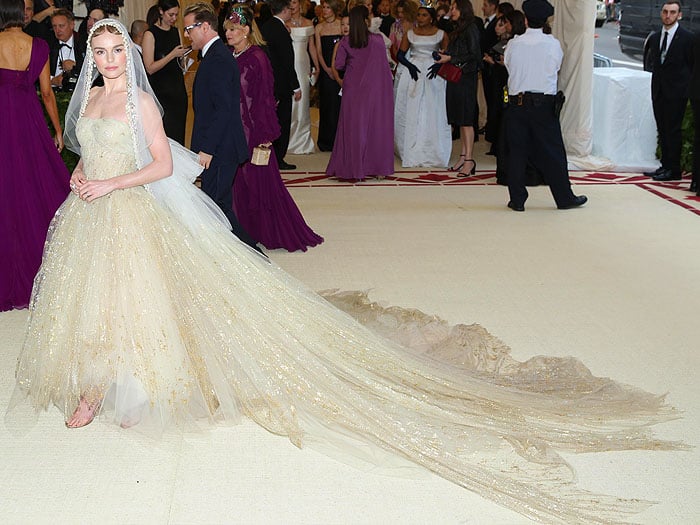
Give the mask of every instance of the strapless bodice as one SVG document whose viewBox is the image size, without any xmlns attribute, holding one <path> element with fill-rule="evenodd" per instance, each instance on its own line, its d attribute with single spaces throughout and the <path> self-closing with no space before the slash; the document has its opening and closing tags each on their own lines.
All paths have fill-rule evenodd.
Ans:
<svg viewBox="0 0 700 525">
<path fill-rule="evenodd" d="M 127 123 L 116 119 L 108 118 L 95 118 L 81 117 L 77 125 L 76 132 L 81 148 L 81 157 L 83 161 L 83 168 L 88 179 L 105 179 L 135 171 L 136 164 L 131 132 Z"/>
<path fill-rule="evenodd" d="M 301 43 L 306 44 L 309 38 L 314 35 L 314 26 L 308 26 L 304 27 L 295 27 L 291 28 L 290 35 L 293 43 Z"/>
</svg>

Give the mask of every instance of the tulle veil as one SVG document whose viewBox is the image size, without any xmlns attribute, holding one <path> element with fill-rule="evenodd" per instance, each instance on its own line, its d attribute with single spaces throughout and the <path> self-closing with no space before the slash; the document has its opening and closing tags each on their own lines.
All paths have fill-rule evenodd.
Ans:
<svg viewBox="0 0 700 525">
<path fill-rule="evenodd" d="M 77 123 L 84 113 L 89 103 L 91 90 L 99 75 L 90 43 L 96 31 L 101 32 L 107 27 L 115 29 L 123 38 L 127 55 L 127 117 L 132 136 L 137 167 L 140 168 L 153 161 L 149 149 L 151 141 L 139 107 L 142 93 L 149 95 L 156 104 L 162 116 L 163 110 L 149 82 L 141 56 L 124 25 L 116 19 L 106 18 L 95 23 L 88 36 L 86 56 L 65 116 L 64 142 L 67 148 L 80 156 L 81 149 L 77 134 Z M 181 218 L 187 218 L 186 222 L 192 230 L 206 229 L 215 224 L 231 229 L 229 221 L 215 203 L 192 184 L 203 169 L 199 162 L 198 155 L 168 138 L 173 160 L 173 171 L 172 175 L 146 185 L 147 190 L 165 207 Z"/>
</svg>

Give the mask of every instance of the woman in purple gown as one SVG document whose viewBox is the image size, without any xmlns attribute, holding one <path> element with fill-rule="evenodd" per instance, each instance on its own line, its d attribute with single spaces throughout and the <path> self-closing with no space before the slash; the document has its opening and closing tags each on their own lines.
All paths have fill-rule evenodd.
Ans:
<svg viewBox="0 0 700 525">
<path fill-rule="evenodd" d="M 326 175 L 344 179 L 364 180 L 368 176 L 383 177 L 394 173 L 394 160 L 393 147 L 394 129 L 392 77 L 382 36 L 370 33 L 367 26 L 369 13 L 366 7 L 362 5 L 349 10 L 350 34 L 342 38 L 338 46 L 334 64 L 335 69 L 344 70 L 342 98 L 340 116 L 336 137 Z"/>
<path fill-rule="evenodd" d="M 48 59 L 49 53 L 48 44 L 41 39 L 34 39 L 22 32 L 24 17 L 24 0 L 0 0 L 0 46 L 4 51 L 0 58 L 0 113 L 2 120 L 0 127 L 0 263 L 0 311 L 28 307 L 34 278 L 40 266 L 46 234 L 52 217 L 69 192 L 69 173 L 59 154 L 63 146 L 62 132 L 55 98 L 50 86 Z M 55 131 L 55 140 L 51 138 L 35 88 L 38 79 L 41 96 Z"/>
<path fill-rule="evenodd" d="M 233 207 L 240 224 L 255 239 L 269 249 L 283 248 L 289 251 L 305 250 L 323 242 L 323 238 L 317 235 L 306 223 L 302 215 L 282 181 L 275 152 L 271 148 L 269 163 L 265 165 L 254 165 L 249 161 L 239 166 L 234 182 Z M 240 71 L 241 85 L 241 115 L 245 134 L 251 154 L 254 147 L 269 144 L 281 134 L 275 108 L 272 67 L 267 56 L 260 46 L 263 41 L 253 17 L 253 11 L 245 5 L 236 4 L 231 15 L 224 23 L 228 44 L 233 47 Z"/>
</svg>

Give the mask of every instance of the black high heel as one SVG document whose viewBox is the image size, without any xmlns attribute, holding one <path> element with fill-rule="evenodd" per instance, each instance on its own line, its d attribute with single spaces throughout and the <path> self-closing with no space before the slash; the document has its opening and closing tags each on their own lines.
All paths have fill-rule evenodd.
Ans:
<svg viewBox="0 0 700 525">
<path fill-rule="evenodd" d="M 446 168 L 451 172 L 460 171 L 463 165 L 465 164 L 466 160 L 461 161 L 463 162 L 457 164 L 457 165 Z M 461 155 L 458 157 L 463 158 L 466 156 L 461 154 Z"/>
<path fill-rule="evenodd" d="M 477 164 L 475 160 L 473 159 L 465 159 L 465 161 L 463 164 L 467 162 L 471 162 L 473 165 L 470 171 L 468 172 L 464 172 L 460 170 L 457 175 L 457 177 L 467 177 L 476 173 L 476 168 Z"/>
</svg>

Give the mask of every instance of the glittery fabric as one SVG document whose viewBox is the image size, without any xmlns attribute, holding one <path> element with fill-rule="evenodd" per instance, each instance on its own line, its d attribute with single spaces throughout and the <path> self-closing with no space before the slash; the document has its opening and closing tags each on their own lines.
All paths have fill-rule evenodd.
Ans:
<svg viewBox="0 0 700 525">
<path fill-rule="evenodd" d="M 645 503 L 584 492 L 575 486 L 571 469 L 556 452 L 678 448 L 682 445 L 655 440 L 649 433 L 649 425 L 676 415 L 659 397 L 594 376 L 575 359 L 536 358 L 523 364 L 513 360 L 504 344 L 477 325 L 453 325 L 415 310 L 382 307 L 358 293 L 315 293 L 240 243 L 223 226 L 193 235 L 192 226 L 162 207 L 142 186 L 114 192 L 89 204 L 70 194 L 51 225 L 44 261 L 35 285 L 25 343 L 18 362 L 16 399 L 41 410 L 55 404 L 68 418 L 81 396 L 104 399 L 99 418 L 143 430 L 246 417 L 297 444 L 333 448 L 336 455 L 375 461 L 385 453 L 422 466 L 462 486 L 537 520 L 558 523 L 610 523 L 644 508 Z M 87 177 L 103 178 L 131 171 L 136 167 L 128 125 L 122 121 L 81 119 L 77 125 Z"/>
</svg>

